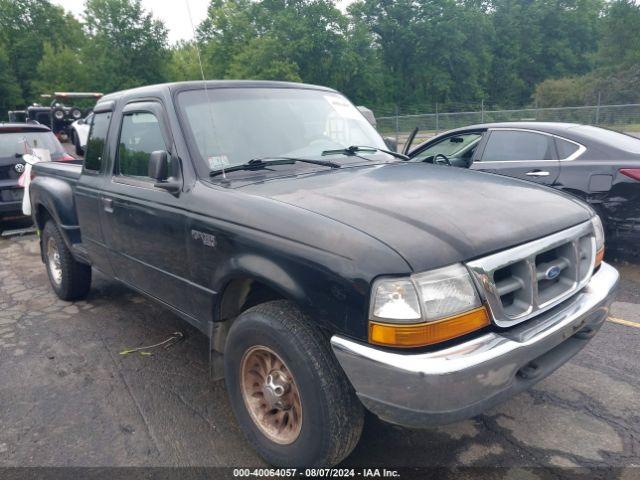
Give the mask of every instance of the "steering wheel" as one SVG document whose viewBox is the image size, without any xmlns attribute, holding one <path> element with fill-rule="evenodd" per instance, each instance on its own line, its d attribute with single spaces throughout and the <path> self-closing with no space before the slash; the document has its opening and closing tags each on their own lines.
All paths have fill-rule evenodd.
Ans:
<svg viewBox="0 0 640 480">
<path fill-rule="evenodd" d="M 433 158 L 433 163 L 437 165 L 442 165 L 451 166 L 451 164 L 449 158 L 445 155 L 441 153 L 437 153 Z"/>
</svg>

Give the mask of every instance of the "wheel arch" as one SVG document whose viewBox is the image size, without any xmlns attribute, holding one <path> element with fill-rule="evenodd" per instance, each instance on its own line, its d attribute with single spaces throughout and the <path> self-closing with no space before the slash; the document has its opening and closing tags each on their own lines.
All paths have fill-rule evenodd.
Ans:
<svg viewBox="0 0 640 480">
<path fill-rule="evenodd" d="M 80 232 L 72 188 L 70 184 L 60 179 L 36 175 L 31 183 L 29 191 L 35 223 L 38 229 L 42 230 L 47 220 L 52 219 L 60 229 L 67 247 L 71 249 L 73 244 L 81 242 Z"/>
<path fill-rule="evenodd" d="M 220 293 L 218 302 L 216 302 L 214 317 L 215 321 L 220 322 L 231 320 L 244 311 L 256 305 L 267 301 L 280 299 L 285 300 L 292 300 L 287 293 L 282 291 L 279 287 L 263 279 L 250 275 L 241 275 L 229 279 Z"/>
<path fill-rule="evenodd" d="M 290 302 L 307 314 L 309 318 L 314 319 L 310 298 L 305 292 L 302 283 L 295 278 L 292 273 L 272 260 L 254 255 L 231 259 L 224 271 L 224 275 L 220 275 L 219 280 L 214 280 L 214 284 L 221 285 L 217 290 L 218 294 L 214 303 L 213 320 L 215 331 L 213 342 L 213 348 L 220 352 L 224 352 L 224 346 L 228 332 L 237 317 L 245 311 L 259 304 L 275 300 L 285 300 Z"/>
<path fill-rule="evenodd" d="M 259 293 L 281 299 L 289 300 L 297 304 L 304 309 L 309 303 L 309 299 L 304 290 L 302 283 L 293 272 L 297 269 L 294 265 L 283 265 L 276 260 L 259 254 L 252 253 L 230 257 L 216 271 L 212 280 L 214 290 L 218 292 L 217 300 L 214 307 L 213 318 L 214 322 L 224 321 L 230 318 L 229 312 L 233 311 L 232 305 L 242 298 L 247 299 L 250 292 L 254 296 Z"/>
<path fill-rule="evenodd" d="M 34 219 L 37 229 L 41 231 L 44 227 L 46 223 L 49 219 L 55 220 L 52 215 L 44 204 L 40 203 L 34 206 Z"/>
</svg>

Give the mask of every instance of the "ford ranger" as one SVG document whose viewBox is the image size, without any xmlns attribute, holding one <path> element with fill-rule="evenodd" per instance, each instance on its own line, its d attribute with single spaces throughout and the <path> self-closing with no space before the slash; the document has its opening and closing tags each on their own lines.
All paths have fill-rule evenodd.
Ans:
<svg viewBox="0 0 640 480">
<path fill-rule="evenodd" d="M 476 415 L 543 379 L 583 348 L 605 321 L 618 281 L 618 271 L 603 261 L 604 237 L 601 223 L 590 207 L 578 200 L 539 185 L 485 173 L 410 162 L 387 149 L 379 134 L 346 98 L 330 88 L 290 83 L 246 81 L 207 81 L 150 86 L 106 95 L 96 105 L 83 165 L 37 163 L 30 188 L 33 216 L 40 235 L 41 254 L 53 289 L 62 300 L 80 299 L 89 292 L 93 268 L 164 305 L 209 337 L 215 371 L 223 375 L 237 421 L 250 443 L 271 464 L 281 466 L 334 465 L 351 453 L 361 435 L 365 408 L 387 422 L 413 428 L 445 424 Z"/>
</svg>

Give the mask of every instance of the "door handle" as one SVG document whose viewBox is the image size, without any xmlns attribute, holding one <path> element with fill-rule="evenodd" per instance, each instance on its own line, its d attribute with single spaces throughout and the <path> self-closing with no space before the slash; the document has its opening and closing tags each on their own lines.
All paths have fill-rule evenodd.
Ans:
<svg viewBox="0 0 640 480">
<path fill-rule="evenodd" d="M 113 199 L 109 198 L 104 198 L 103 196 L 102 200 L 104 211 L 108 213 L 113 213 Z"/>
<path fill-rule="evenodd" d="M 538 170 L 532 170 L 534 171 L 527 172 L 526 175 L 528 176 L 541 177 L 545 177 L 550 175 L 550 172 L 546 171 Z"/>
</svg>

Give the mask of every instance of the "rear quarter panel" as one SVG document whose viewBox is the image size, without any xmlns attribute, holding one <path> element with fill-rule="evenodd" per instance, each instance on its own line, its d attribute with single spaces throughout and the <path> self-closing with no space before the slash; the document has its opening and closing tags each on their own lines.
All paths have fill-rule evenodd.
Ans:
<svg viewBox="0 0 640 480">
<path fill-rule="evenodd" d="M 38 228 L 42 228 L 47 218 L 51 217 L 61 229 L 65 241 L 70 248 L 72 244 L 80 242 L 80 233 L 73 191 L 80 176 L 81 165 L 52 162 L 47 162 L 34 165 L 35 176 L 30 185 L 30 195 L 34 220 Z"/>
</svg>

